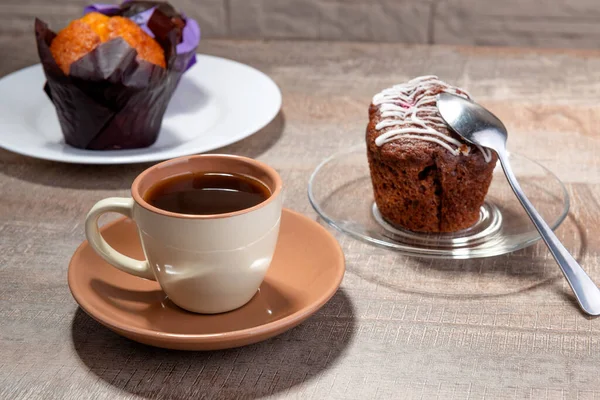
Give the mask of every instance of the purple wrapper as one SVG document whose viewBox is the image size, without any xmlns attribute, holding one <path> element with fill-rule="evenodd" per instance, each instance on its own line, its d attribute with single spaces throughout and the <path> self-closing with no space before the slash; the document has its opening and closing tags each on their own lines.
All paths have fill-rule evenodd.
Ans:
<svg viewBox="0 0 600 400">
<path fill-rule="evenodd" d="M 172 17 L 176 15 L 175 10 L 167 3 L 159 2 L 126 0 L 119 6 L 111 4 L 103 4 L 99 3 L 90 5 L 84 8 L 84 14 L 92 12 L 98 12 L 110 16 L 121 15 L 123 6 L 129 7 L 125 15 L 137 24 L 153 38 L 154 34 L 148 26 L 148 22 L 154 11 L 158 9 L 166 15 Z M 185 69 L 189 69 L 196 61 L 195 51 L 201 38 L 201 31 L 197 22 L 194 19 L 188 18 L 187 19 L 183 13 L 179 14 L 185 23 L 182 32 L 182 37 L 176 48 L 177 54 L 192 53 L 192 57 Z M 131 13 L 137 12 L 136 15 Z"/>
<path fill-rule="evenodd" d="M 84 8 L 84 14 L 86 14 L 92 12 L 98 12 L 102 13 L 106 15 L 116 15 L 120 12 L 120 7 L 116 5 L 110 4 L 94 4 L 88 6 Z"/>
<path fill-rule="evenodd" d="M 149 146 L 155 142 L 169 101 L 183 73 L 193 62 L 196 47 L 199 41 L 199 30 L 193 31 L 197 25 L 192 19 L 185 19 L 186 27 L 191 24 L 191 31 L 198 34 L 188 38 L 186 51 L 178 51 L 178 47 L 185 41 L 185 32 L 173 23 L 173 16 L 183 20 L 179 14 L 167 15 L 160 10 L 166 8 L 170 12 L 173 8 L 165 3 L 157 3 L 130 1 L 119 7 L 98 5 L 106 14 L 127 16 L 144 14 L 144 24 L 165 52 L 166 69 L 137 58 L 137 52 L 120 38 L 103 43 L 71 65 L 69 76 L 65 75 L 56 63 L 50 51 L 50 46 L 56 34 L 50 30 L 46 24 L 36 18 L 35 29 L 39 56 L 47 79 L 45 90 L 55 106 L 66 142 L 75 147 L 94 150 L 140 148 Z"/>
</svg>

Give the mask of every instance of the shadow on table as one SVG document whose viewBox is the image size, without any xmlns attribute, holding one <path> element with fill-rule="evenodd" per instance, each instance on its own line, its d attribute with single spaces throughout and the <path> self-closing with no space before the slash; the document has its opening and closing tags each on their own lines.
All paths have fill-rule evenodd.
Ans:
<svg viewBox="0 0 600 400">
<path fill-rule="evenodd" d="M 277 143 L 281 137 L 285 128 L 286 121 L 283 111 L 281 109 L 274 119 L 265 127 L 255 134 L 240 141 L 224 147 L 210 151 L 208 153 L 217 153 L 234 154 L 254 158 L 261 156 Z"/>
<path fill-rule="evenodd" d="M 281 335 L 260 343 L 235 349 L 205 352 L 191 352 L 161 349 L 144 345 L 119 336 L 95 321 L 78 307 L 73 319 L 71 332 L 74 348 L 82 362 L 103 381 L 123 391 L 148 398 L 184 399 L 205 397 L 210 398 L 258 398 L 278 393 L 284 393 L 289 389 L 308 382 L 333 365 L 345 351 L 355 332 L 355 313 L 350 299 L 343 289 L 339 289 L 335 296 L 317 313 L 299 326 Z"/>
<path fill-rule="evenodd" d="M 535 245 L 510 253 L 494 257 L 462 260 L 444 259 L 410 258 L 397 253 L 389 252 L 379 263 L 379 268 L 369 265 L 354 264 L 348 266 L 348 271 L 370 282 L 397 292 L 412 293 L 435 297 L 472 298 L 484 298 L 508 296 L 534 289 L 545 285 L 549 285 L 558 280 L 562 283 L 562 274 L 543 242 L 539 241 Z M 558 235 L 577 260 L 581 262 L 585 257 L 587 250 L 587 240 L 585 227 L 570 213 L 558 230 Z M 567 296 L 573 297 L 570 292 Z"/>
<path fill-rule="evenodd" d="M 119 190 L 129 188 L 137 175 L 155 163 L 145 163 L 122 165 L 95 165 L 69 164 L 39 160 L 15 155 L 17 159 L 22 158 L 25 162 L 12 162 L 4 164 L 0 173 L 18 179 L 45 186 L 89 190 Z M 281 110 L 274 119 L 266 126 L 253 135 L 231 145 L 211 151 L 210 153 L 218 153 L 235 154 L 255 158 L 259 157 L 277 143 L 281 136 L 285 127 L 285 117 Z"/>
</svg>

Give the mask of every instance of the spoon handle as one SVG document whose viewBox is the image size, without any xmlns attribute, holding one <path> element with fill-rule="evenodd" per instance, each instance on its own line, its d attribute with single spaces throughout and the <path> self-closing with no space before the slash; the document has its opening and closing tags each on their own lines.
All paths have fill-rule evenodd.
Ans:
<svg viewBox="0 0 600 400">
<path fill-rule="evenodd" d="M 596 285 L 560 241 L 526 196 L 520 186 L 512 170 L 505 150 L 497 151 L 504 172 L 512 189 L 548 247 L 551 253 L 557 262 L 571 287 L 581 307 L 587 314 L 594 315 L 600 315 L 600 291 Z"/>
</svg>

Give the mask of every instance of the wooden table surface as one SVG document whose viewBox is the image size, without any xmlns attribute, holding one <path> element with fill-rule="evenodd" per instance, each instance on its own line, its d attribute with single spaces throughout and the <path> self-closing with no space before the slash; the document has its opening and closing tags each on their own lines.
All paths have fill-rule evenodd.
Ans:
<svg viewBox="0 0 600 400">
<path fill-rule="evenodd" d="M 84 238 L 82 219 L 91 206 L 102 197 L 127 195 L 132 179 L 148 165 L 84 166 L 41 161 L 0 150 L 0 399 L 41 398 L 256 398 L 266 396 L 286 398 L 348 398 L 481 399 L 485 398 L 578 399 L 600 398 L 600 321 L 579 312 L 568 287 L 542 244 L 506 256 L 470 261 L 424 261 L 370 246 L 336 233 L 347 257 L 347 273 L 337 294 L 322 310 L 299 327 L 263 343 L 233 350 L 209 352 L 175 352 L 144 346 L 118 336 L 97 323 L 80 310 L 70 294 L 66 280 L 67 266 L 71 255 Z M 474 97 L 497 113 L 510 129 L 510 148 L 546 165 L 566 183 L 571 199 L 571 211 L 558 233 L 598 283 L 600 277 L 600 53 L 339 43 L 205 40 L 199 51 L 233 59 L 255 66 L 271 76 L 281 88 L 284 98 L 282 111 L 270 125 L 252 137 L 218 151 L 255 157 L 278 168 L 287 186 L 286 206 L 316 219 L 306 195 L 308 177 L 320 161 L 332 153 L 362 141 L 370 97 L 380 89 L 418 75 L 433 74 L 470 90 Z M 36 61 L 34 50 L 9 44 L 0 63 L 0 76 Z"/>
</svg>

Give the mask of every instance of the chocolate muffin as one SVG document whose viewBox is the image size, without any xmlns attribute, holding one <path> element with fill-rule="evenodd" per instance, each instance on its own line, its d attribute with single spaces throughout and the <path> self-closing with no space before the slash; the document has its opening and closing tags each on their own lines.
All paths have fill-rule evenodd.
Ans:
<svg viewBox="0 0 600 400">
<path fill-rule="evenodd" d="M 481 207 L 492 179 L 492 173 L 497 160 L 497 155 L 488 149 L 469 144 L 448 128 L 441 117 L 436 105 L 436 94 L 447 92 L 470 98 L 466 91 L 449 85 L 434 76 L 423 76 L 385 90 L 375 95 L 369 109 L 369 123 L 366 131 L 367 153 L 376 204 L 384 219 L 395 226 L 417 232 L 453 232 L 468 228 L 478 221 Z"/>
</svg>

